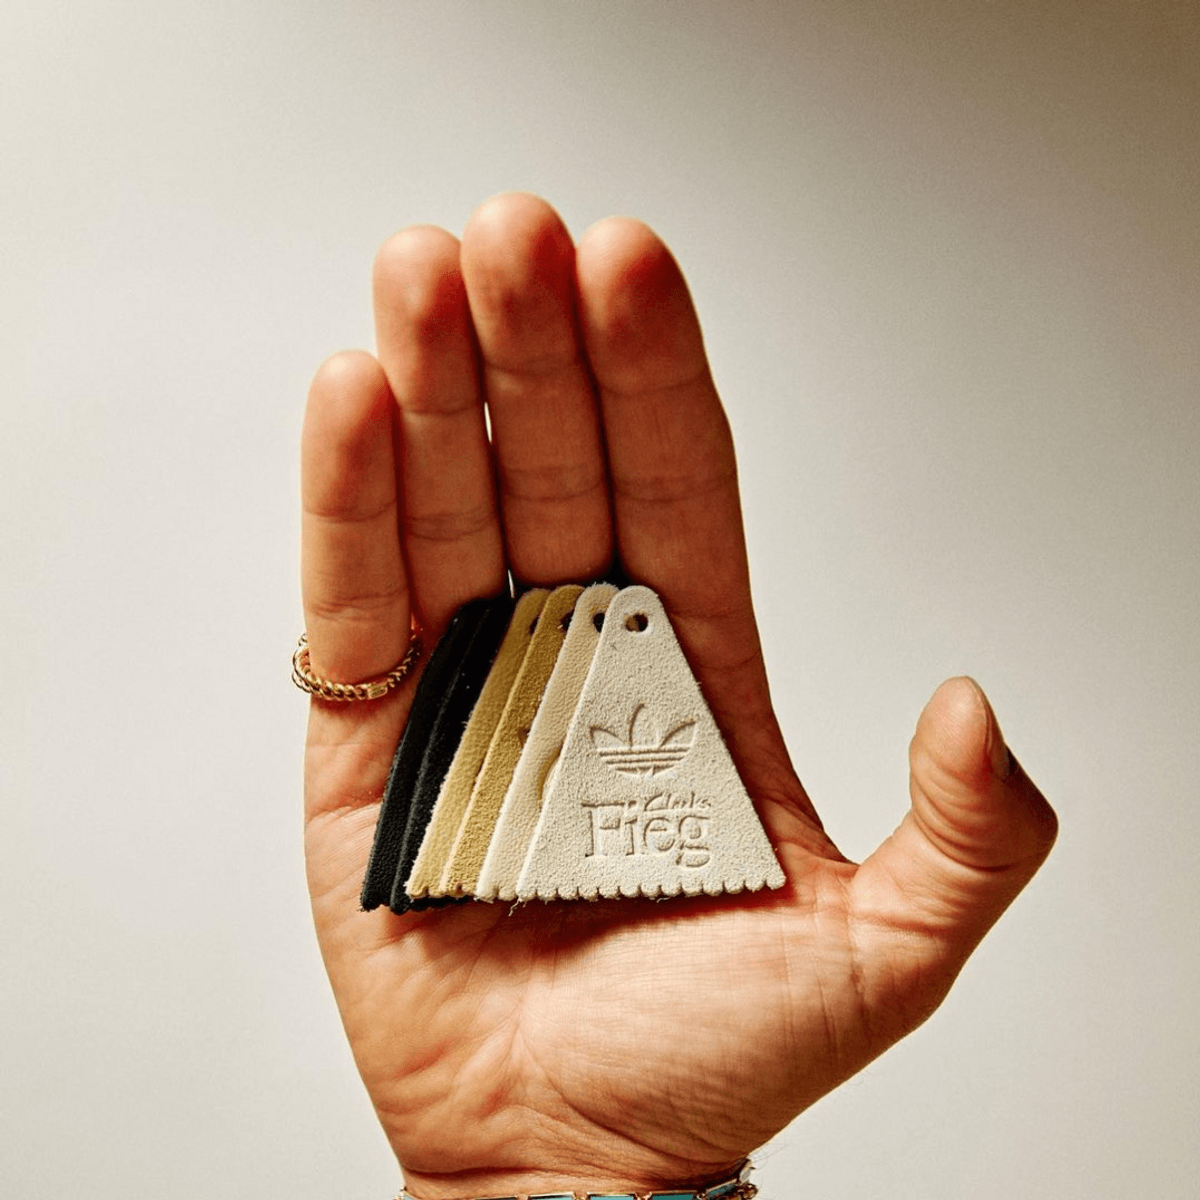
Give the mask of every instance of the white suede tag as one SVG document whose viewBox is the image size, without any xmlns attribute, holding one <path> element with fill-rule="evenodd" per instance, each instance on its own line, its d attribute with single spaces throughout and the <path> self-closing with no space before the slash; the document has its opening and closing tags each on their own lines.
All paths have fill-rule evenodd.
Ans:
<svg viewBox="0 0 1200 1200">
<path fill-rule="evenodd" d="M 560 754 L 599 640 L 599 620 L 618 589 L 612 584 L 595 584 L 584 591 L 575 602 L 571 622 L 504 799 L 475 891 L 477 898 L 511 900 L 516 898 L 516 886 L 541 811 L 543 795 Z"/>
<path fill-rule="evenodd" d="M 710 894 L 782 887 L 784 875 L 656 594 L 645 586 L 623 589 L 609 604 L 600 638 L 515 892 L 519 900 Z"/>
<path fill-rule="evenodd" d="M 538 615 L 537 624 L 491 739 L 436 894 L 472 896 L 492 838 L 497 818 L 566 635 L 574 605 L 583 588 L 577 583 L 554 588 Z"/>
</svg>

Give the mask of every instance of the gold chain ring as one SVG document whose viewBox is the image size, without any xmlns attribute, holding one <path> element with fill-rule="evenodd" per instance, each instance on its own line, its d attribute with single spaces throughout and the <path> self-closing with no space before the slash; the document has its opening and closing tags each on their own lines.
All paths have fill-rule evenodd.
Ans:
<svg viewBox="0 0 1200 1200">
<path fill-rule="evenodd" d="M 292 680 L 298 688 L 322 699 L 335 702 L 350 702 L 380 699 L 402 682 L 415 664 L 421 653 L 422 645 L 419 634 L 413 630 L 408 649 L 402 661 L 385 676 L 373 680 L 352 684 L 337 682 L 316 676 L 311 669 L 307 633 L 302 634 L 292 658 Z"/>
</svg>

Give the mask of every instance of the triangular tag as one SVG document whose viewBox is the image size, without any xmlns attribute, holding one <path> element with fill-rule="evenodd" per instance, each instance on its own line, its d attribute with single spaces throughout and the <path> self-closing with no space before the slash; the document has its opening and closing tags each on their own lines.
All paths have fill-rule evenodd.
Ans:
<svg viewBox="0 0 1200 1200">
<path fill-rule="evenodd" d="M 518 899 L 716 894 L 783 886 L 784 875 L 656 594 L 645 586 L 622 589 L 609 604 L 599 642 L 516 890 Z"/>
<path fill-rule="evenodd" d="M 584 588 L 574 583 L 556 588 L 546 601 L 481 768 L 439 889 L 445 895 L 472 895 L 493 834 L 498 814 L 565 638 L 574 605 Z"/>
<path fill-rule="evenodd" d="M 513 684 L 530 643 L 539 613 L 550 593 L 548 589 L 531 589 L 518 598 L 512 618 L 441 787 L 410 876 L 405 882 L 405 889 L 411 898 L 435 894 L 471 797 L 472 791 Z"/>
<path fill-rule="evenodd" d="M 396 751 L 385 787 L 361 894 L 361 905 L 365 911 L 389 902 L 409 820 L 413 790 L 419 773 L 430 731 L 443 704 L 445 691 L 459 670 L 473 636 L 487 609 L 487 601 L 473 601 L 458 611 L 434 648 L 418 682 L 407 722 Z"/>
<path fill-rule="evenodd" d="M 429 906 L 435 902 L 427 898 L 413 900 L 405 890 L 444 781 L 463 737 L 464 730 L 485 683 L 513 613 L 514 602 L 509 596 L 503 596 L 483 602 L 472 602 L 480 608 L 468 644 L 455 673 L 448 683 L 434 722 L 429 730 L 408 809 L 407 821 L 389 894 L 389 906 L 396 913 Z"/>
<path fill-rule="evenodd" d="M 477 898 L 515 900 L 517 883 L 540 815 L 543 792 L 559 756 L 597 646 L 604 612 L 618 589 L 613 584 L 597 584 L 585 590 L 576 601 L 568 630 L 507 791 L 475 890 Z"/>
</svg>

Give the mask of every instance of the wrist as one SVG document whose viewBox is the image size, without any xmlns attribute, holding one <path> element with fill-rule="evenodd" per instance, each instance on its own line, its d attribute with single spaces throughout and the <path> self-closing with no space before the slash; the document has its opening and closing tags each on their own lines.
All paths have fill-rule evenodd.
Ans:
<svg viewBox="0 0 1200 1200">
<path fill-rule="evenodd" d="M 405 1171 L 405 1187 L 397 1200 L 650 1200 L 752 1200 L 757 1190 L 749 1180 L 751 1165 L 749 1159 L 742 1159 L 723 1168 L 695 1175 L 664 1180 L 601 1172 L 541 1172 L 501 1173 L 471 1172 L 451 1177 L 428 1175 Z"/>
</svg>

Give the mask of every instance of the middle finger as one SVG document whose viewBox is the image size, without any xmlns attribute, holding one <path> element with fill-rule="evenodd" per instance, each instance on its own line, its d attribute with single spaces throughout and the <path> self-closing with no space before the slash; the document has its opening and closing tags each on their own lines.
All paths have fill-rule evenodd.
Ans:
<svg viewBox="0 0 1200 1200">
<path fill-rule="evenodd" d="M 472 216 L 462 238 L 462 268 L 481 357 L 496 460 L 507 557 L 516 579 L 533 584 L 595 579 L 609 567 L 613 548 L 611 506 L 597 401 L 581 345 L 575 304 L 574 245 L 560 218 L 544 201 L 525 194 L 505 194 L 488 201 Z"/>
</svg>

